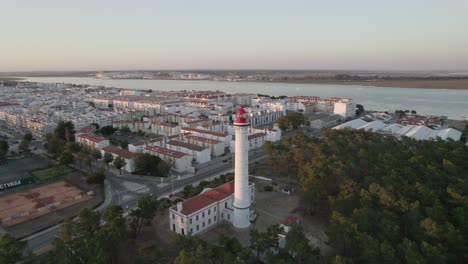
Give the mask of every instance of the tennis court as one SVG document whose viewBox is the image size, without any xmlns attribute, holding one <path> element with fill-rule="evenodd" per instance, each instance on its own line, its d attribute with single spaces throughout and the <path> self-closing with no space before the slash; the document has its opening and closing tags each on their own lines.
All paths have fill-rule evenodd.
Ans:
<svg viewBox="0 0 468 264">
<path fill-rule="evenodd" d="M 24 191 L 2 196 L 0 196 L 0 223 L 2 227 L 9 227 L 56 211 L 88 200 L 93 197 L 64 181 L 57 182 L 41 186 Z"/>
</svg>

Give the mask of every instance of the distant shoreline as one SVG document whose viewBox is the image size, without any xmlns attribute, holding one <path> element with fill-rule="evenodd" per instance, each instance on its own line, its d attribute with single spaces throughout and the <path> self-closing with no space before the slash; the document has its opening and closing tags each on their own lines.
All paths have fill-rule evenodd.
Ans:
<svg viewBox="0 0 468 264">
<path fill-rule="evenodd" d="M 402 88 L 425 89 L 441 89 L 464 90 L 468 90 L 468 79 L 464 80 L 397 80 L 387 80 L 365 81 L 349 81 L 327 80 L 316 80 L 311 79 L 307 80 L 283 80 L 271 81 L 271 83 L 278 83 L 301 84 L 313 84 L 336 85 L 355 85 L 375 87 L 392 88 Z"/>
<path fill-rule="evenodd" d="M 213 80 L 183 79 L 156 79 L 158 78 L 151 79 L 129 78 L 112 78 L 108 80 L 157 80 L 172 81 L 170 80 L 179 81 L 201 81 L 224 82 L 246 82 L 269 83 L 301 84 L 313 84 L 353 86 L 363 86 L 387 88 L 401 88 L 424 89 L 439 89 L 462 90 L 468 90 L 468 79 L 452 80 L 378 80 L 362 81 L 330 80 L 308 79 L 298 79 L 276 80 L 268 81 L 256 80 L 251 80 L 245 81 L 241 80 L 237 81 Z M 17 81 L 26 80 L 28 77 L 0 77 L 0 81 Z M 56 76 L 39 76 L 42 77 L 58 77 Z M 62 77 L 77 77 L 75 76 L 59 76 Z"/>
</svg>

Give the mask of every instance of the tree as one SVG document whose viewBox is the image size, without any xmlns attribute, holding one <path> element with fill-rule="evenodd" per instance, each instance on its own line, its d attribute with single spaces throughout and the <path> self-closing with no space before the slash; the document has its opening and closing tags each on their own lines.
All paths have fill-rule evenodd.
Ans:
<svg viewBox="0 0 468 264">
<path fill-rule="evenodd" d="M 100 129 L 101 134 L 105 136 L 109 136 L 115 133 L 116 129 L 115 129 L 111 126 L 105 126 Z"/>
<path fill-rule="evenodd" d="M 0 141 L 0 161 L 6 158 L 7 154 L 8 154 L 9 146 L 7 141 L 2 141 L 4 140 Z"/>
<path fill-rule="evenodd" d="M 118 263 L 118 257 L 119 253 L 124 247 L 127 242 L 126 238 L 126 226 L 122 208 L 114 205 L 105 209 L 102 215 L 98 212 L 86 208 L 81 210 L 76 221 L 68 219 L 62 224 L 59 235 L 54 242 L 56 249 L 56 253 L 59 257 L 62 263 Z"/>
<path fill-rule="evenodd" d="M 26 245 L 26 241 L 21 241 L 16 239 L 9 234 L 5 232 L 0 238 L 0 263 L 9 264 L 13 264 L 18 262 L 21 261 L 23 254 L 24 249 L 25 251 Z"/>
<path fill-rule="evenodd" d="M 103 183 L 105 179 L 105 173 L 104 168 L 101 168 L 96 172 L 87 177 L 86 182 L 90 184 L 103 184 Z"/>
<path fill-rule="evenodd" d="M 127 140 L 121 140 L 119 144 L 122 149 L 127 149 L 128 148 L 128 144 L 129 144 Z"/>
<path fill-rule="evenodd" d="M 278 224 L 268 226 L 266 232 L 260 232 L 255 229 L 250 229 L 250 246 L 252 250 L 256 252 L 256 256 L 259 257 L 260 253 L 264 253 L 272 249 L 279 249 L 278 240 L 278 236 L 281 231 L 282 230 Z"/>
<path fill-rule="evenodd" d="M 158 202 L 156 196 L 142 196 L 138 201 L 138 208 L 131 210 L 130 215 L 132 218 L 130 224 L 134 236 L 136 237 L 141 231 L 142 226 L 145 221 L 149 222 L 153 219 L 157 212 L 158 208 Z"/>
<path fill-rule="evenodd" d="M 301 195 L 305 206 L 330 217 L 330 224 L 327 231 L 330 243 L 338 251 L 333 263 L 394 263 L 398 262 L 413 263 L 466 263 L 468 249 L 467 242 L 468 227 L 465 220 L 468 216 L 466 174 L 468 167 L 468 150 L 463 142 L 435 140 L 431 141 L 419 141 L 408 138 L 400 138 L 357 130 L 330 130 L 322 130 L 323 140 L 310 140 L 305 144 L 299 145 L 304 161 L 299 162 L 299 179 Z"/>
<path fill-rule="evenodd" d="M 166 177 L 170 169 L 170 166 L 164 161 L 160 158 L 156 156 L 148 154 L 149 153 L 139 153 L 135 155 L 135 163 L 137 170 L 141 173 L 145 173 L 153 176 Z"/>
<path fill-rule="evenodd" d="M 319 250 L 311 248 L 309 244 L 309 240 L 305 237 L 303 228 L 297 224 L 293 224 L 291 228 L 286 237 L 286 243 L 285 248 L 280 249 L 277 255 L 270 254 L 267 258 L 266 263 L 305 263 L 319 263 Z"/>
<path fill-rule="evenodd" d="M 72 123 L 69 121 L 66 122 L 60 121 L 54 131 L 54 136 L 57 138 L 62 140 L 66 142 L 73 142 L 74 140 L 74 136 L 75 132 L 73 123 Z"/>
<path fill-rule="evenodd" d="M 416 110 L 412 110 L 411 113 L 413 114 L 417 114 Z"/>
<path fill-rule="evenodd" d="M 72 153 L 70 151 L 66 150 L 64 151 L 63 151 L 59 157 L 59 161 L 63 164 L 68 165 L 74 162 L 74 157 Z"/>
<path fill-rule="evenodd" d="M 102 155 L 100 150 L 98 149 L 93 149 L 91 153 L 93 157 L 96 161 L 96 165 L 98 165 L 98 160 L 102 158 Z"/>
<path fill-rule="evenodd" d="M 113 160 L 114 159 L 112 153 L 108 152 L 107 151 L 104 155 L 103 160 L 106 164 L 107 166 L 108 171 L 109 169 L 109 162 L 110 164 Z"/>
<path fill-rule="evenodd" d="M 286 131 L 290 126 L 289 120 L 286 116 L 282 116 L 278 118 L 275 122 L 275 123 L 282 131 Z"/>
<path fill-rule="evenodd" d="M 130 133 L 131 131 L 129 127 L 125 125 L 126 126 L 124 126 L 119 129 L 121 131 L 119 132 L 126 133 Z"/>
<path fill-rule="evenodd" d="M 97 237 L 100 242 L 100 245 L 102 249 L 102 255 L 103 263 L 119 263 L 118 258 L 119 253 L 119 249 L 123 249 L 123 245 L 127 244 L 126 243 L 127 235 L 127 227 L 125 218 L 123 216 L 123 210 L 121 206 L 116 205 L 112 205 L 105 209 L 102 215 L 102 219 L 105 223 L 100 229 L 97 234 Z"/>
<path fill-rule="evenodd" d="M 289 120 L 289 124 L 291 125 L 293 129 L 297 129 L 300 125 L 304 124 L 305 120 L 304 116 L 301 113 L 293 111 L 291 111 L 287 113 L 287 119 Z"/>
<path fill-rule="evenodd" d="M 364 106 L 360 104 L 356 104 L 356 116 L 358 116 L 364 113 L 365 111 Z"/>
<path fill-rule="evenodd" d="M 18 148 L 20 148 L 18 149 L 24 153 L 29 154 L 30 152 L 29 145 L 30 143 L 31 142 L 26 139 L 22 139 L 20 143 Z"/>
<path fill-rule="evenodd" d="M 33 139 L 33 137 L 31 133 L 29 132 L 28 132 L 24 134 L 23 139 L 28 141 L 32 141 Z"/>
<path fill-rule="evenodd" d="M 120 156 L 116 157 L 113 161 L 114 168 L 115 166 L 119 171 L 120 175 L 122 174 L 121 172 L 121 168 L 125 166 L 126 164 L 125 160 L 121 157 Z"/>
</svg>

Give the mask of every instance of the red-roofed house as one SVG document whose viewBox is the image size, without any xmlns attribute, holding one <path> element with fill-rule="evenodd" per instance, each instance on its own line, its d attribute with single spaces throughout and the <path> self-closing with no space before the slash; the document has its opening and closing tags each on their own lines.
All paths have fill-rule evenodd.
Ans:
<svg viewBox="0 0 468 264">
<path fill-rule="evenodd" d="M 173 170 L 179 172 L 194 172 L 195 170 L 192 164 L 193 156 L 182 152 L 169 149 L 164 147 L 156 146 L 148 146 L 145 148 L 145 152 L 159 157 L 171 165 Z"/>
<path fill-rule="evenodd" d="M 172 231 L 184 235 L 192 234 L 193 235 L 203 232 L 223 221 L 227 221 L 232 223 L 233 219 L 234 181 L 231 181 L 213 189 L 205 189 L 202 193 L 183 202 L 181 202 L 169 209 L 170 227 Z M 255 185 L 251 182 L 249 185 L 249 191 L 251 203 L 255 200 Z"/>
<path fill-rule="evenodd" d="M 125 149 L 123 149 L 113 146 L 108 146 L 101 149 L 102 155 L 103 157 L 106 152 L 112 153 L 111 154 L 113 155 L 114 159 L 119 156 L 125 160 L 125 166 L 122 168 L 126 171 L 130 173 L 136 171 L 136 166 L 134 156 L 135 158 L 135 154 Z"/>
<path fill-rule="evenodd" d="M 80 134 L 76 136 L 76 141 L 87 146 L 94 148 L 101 149 L 110 145 L 109 140 L 103 137 L 98 136 L 91 134 Z"/>
<path fill-rule="evenodd" d="M 177 125 L 171 123 L 161 122 L 155 122 L 151 123 L 151 131 L 156 134 L 168 136 L 178 134 L 182 133 L 181 132 L 181 127 Z"/>
<path fill-rule="evenodd" d="M 200 146 L 210 148 L 211 152 L 211 156 L 212 155 L 217 157 L 223 155 L 225 152 L 225 146 L 224 142 L 218 140 L 197 136 L 189 135 L 184 138 L 187 142 Z"/>
<path fill-rule="evenodd" d="M 184 127 L 183 126 L 182 131 L 183 132 L 192 133 L 192 135 L 203 137 L 210 139 L 218 140 L 224 142 L 225 146 L 225 147 L 229 147 L 230 142 L 232 139 L 232 135 L 226 134 L 228 133 L 217 132 L 206 130 L 196 128 Z"/>
</svg>

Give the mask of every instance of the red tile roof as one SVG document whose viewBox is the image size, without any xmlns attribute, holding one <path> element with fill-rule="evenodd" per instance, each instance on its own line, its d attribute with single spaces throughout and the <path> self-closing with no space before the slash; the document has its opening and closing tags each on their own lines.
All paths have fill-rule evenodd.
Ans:
<svg viewBox="0 0 468 264">
<path fill-rule="evenodd" d="M 207 134 L 219 137 L 225 137 L 229 135 L 225 133 L 223 133 L 211 131 L 200 129 L 187 127 L 183 127 L 182 130 L 187 131 L 194 132 L 202 134 Z"/>
<path fill-rule="evenodd" d="M 163 147 L 155 146 L 147 146 L 145 149 L 149 151 L 154 152 L 165 155 L 175 158 L 180 158 L 185 156 L 188 155 L 188 154 L 181 152 L 168 149 Z"/>
<path fill-rule="evenodd" d="M 167 127 L 177 127 L 177 125 L 171 123 L 161 122 L 153 122 L 152 125 L 155 125 Z"/>
<path fill-rule="evenodd" d="M 93 132 L 94 128 L 94 126 L 92 125 L 88 125 L 90 126 L 86 126 L 82 128 L 76 132 L 78 134 L 83 133 L 88 134 Z"/>
<path fill-rule="evenodd" d="M 187 121 L 184 123 L 191 124 L 195 124 L 199 123 L 210 122 L 210 119 L 198 119 L 194 120 Z"/>
<path fill-rule="evenodd" d="M 188 135 L 190 136 L 186 136 L 186 139 L 198 141 L 203 142 L 210 144 L 217 144 L 221 142 L 222 141 L 212 139 L 204 138 L 205 137 L 196 136 Z"/>
<path fill-rule="evenodd" d="M 131 159 L 135 157 L 135 154 L 125 149 L 123 149 L 113 146 L 108 146 L 103 148 L 102 147 L 102 151 L 107 152 L 109 152 L 117 155 L 126 159 Z"/>
<path fill-rule="evenodd" d="M 266 134 L 264 133 L 254 133 L 256 134 L 249 135 L 248 138 L 249 140 L 260 137 L 266 136 Z"/>
<path fill-rule="evenodd" d="M 192 134 L 190 133 L 178 133 L 180 134 L 176 134 L 168 136 L 167 137 L 168 139 L 177 138 L 182 136 L 186 136 Z"/>
<path fill-rule="evenodd" d="M 86 139 L 93 142 L 100 142 L 106 140 L 106 138 L 98 136 L 97 136 L 90 134 L 80 134 L 82 135 L 78 135 L 78 137 Z"/>
<path fill-rule="evenodd" d="M 177 146 L 185 148 L 191 150 L 199 152 L 205 150 L 206 148 L 196 145 L 180 141 L 175 140 L 171 140 L 171 141 L 166 144 L 168 144 L 173 146 Z"/>
<path fill-rule="evenodd" d="M 224 199 L 234 194 L 234 181 L 231 181 L 213 189 L 200 194 L 187 200 L 182 203 L 182 209 L 181 213 L 187 216 L 196 212 L 208 206 Z M 172 209 L 177 211 L 177 206 L 173 206 Z"/>
</svg>

